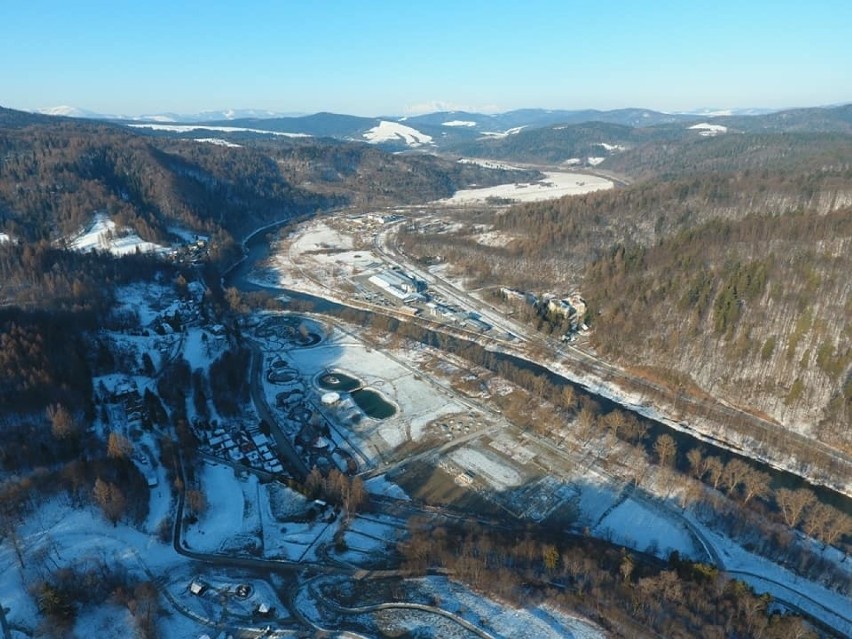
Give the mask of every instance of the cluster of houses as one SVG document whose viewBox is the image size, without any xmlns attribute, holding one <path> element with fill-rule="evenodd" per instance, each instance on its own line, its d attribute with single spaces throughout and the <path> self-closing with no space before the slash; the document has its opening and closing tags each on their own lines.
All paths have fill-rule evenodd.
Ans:
<svg viewBox="0 0 852 639">
<path fill-rule="evenodd" d="M 196 265 L 206 261 L 209 256 L 209 238 L 206 236 L 195 235 L 195 239 L 169 251 L 168 256 L 171 261 L 180 264 L 191 264 Z"/>
<path fill-rule="evenodd" d="M 219 427 L 212 430 L 196 429 L 199 437 L 213 455 L 232 462 L 247 465 L 252 468 L 264 471 L 271 474 L 281 474 L 284 469 L 277 454 L 275 444 L 269 436 L 256 429 L 236 429 L 230 432 Z"/>
</svg>

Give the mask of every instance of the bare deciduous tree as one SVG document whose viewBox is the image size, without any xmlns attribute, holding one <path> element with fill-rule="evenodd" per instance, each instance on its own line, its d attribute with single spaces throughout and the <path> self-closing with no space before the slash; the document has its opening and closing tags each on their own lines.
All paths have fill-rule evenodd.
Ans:
<svg viewBox="0 0 852 639">
<path fill-rule="evenodd" d="M 674 462 L 677 452 L 677 445 L 673 437 L 667 434 L 663 434 L 658 437 L 654 444 L 654 451 L 658 458 L 660 465 L 667 466 Z"/>
<path fill-rule="evenodd" d="M 784 488 L 780 488 L 775 493 L 775 500 L 780 510 L 785 521 L 789 526 L 793 527 L 797 526 L 801 519 L 803 512 L 810 506 L 816 502 L 816 498 L 813 492 L 807 489 L 792 490 Z"/>
<path fill-rule="evenodd" d="M 126 437 L 119 433 L 113 431 L 109 434 L 107 445 L 107 456 L 113 459 L 126 459 L 131 455 L 133 448 L 132 444 Z"/>
</svg>

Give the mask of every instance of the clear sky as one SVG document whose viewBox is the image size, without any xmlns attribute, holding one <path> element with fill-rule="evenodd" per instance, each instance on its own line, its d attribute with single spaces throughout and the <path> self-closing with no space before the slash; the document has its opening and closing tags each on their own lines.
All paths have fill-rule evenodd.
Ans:
<svg viewBox="0 0 852 639">
<path fill-rule="evenodd" d="M 366 115 L 399 115 L 441 109 L 500 111 L 523 107 L 605 109 L 634 106 L 666 110 L 689 110 L 698 108 L 811 106 L 852 102 L 852 0 L 675 0 L 397 0 L 293 0 L 197 1 L 0 0 L 0 105 L 23 109 L 70 105 L 104 113 L 132 115 L 170 111 L 183 113 L 226 108 L 258 108 L 286 112 L 330 111 Z"/>
</svg>

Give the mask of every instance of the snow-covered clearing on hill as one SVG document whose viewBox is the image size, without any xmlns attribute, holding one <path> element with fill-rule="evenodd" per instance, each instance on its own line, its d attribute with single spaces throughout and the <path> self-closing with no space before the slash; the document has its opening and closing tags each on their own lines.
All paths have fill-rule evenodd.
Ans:
<svg viewBox="0 0 852 639">
<path fill-rule="evenodd" d="M 446 122 L 442 123 L 442 126 L 453 127 L 475 127 L 477 123 L 472 121 L 453 120 Z"/>
<path fill-rule="evenodd" d="M 236 144 L 220 138 L 199 138 L 194 141 L 213 144 L 219 146 L 231 148 L 242 148 L 242 145 Z"/>
<path fill-rule="evenodd" d="M 596 166 L 602 163 L 606 158 L 604 157 L 588 157 L 587 160 L 588 164 L 592 166 Z"/>
<path fill-rule="evenodd" d="M 507 246 L 513 239 L 513 237 L 505 232 L 492 230 L 475 236 L 476 242 L 484 246 L 499 247 Z"/>
<path fill-rule="evenodd" d="M 67 246 L 72 249 L 85 252 L 93 249 L 104 250 L 119 256 L 135 253 L 137 249 L 141 252 L 155 252 L 162 253 L 168 251 L 166 247 L 143 240 L 134 232 L 118 230 L 116 224 L 105 213 L 96 213 L 92 224 L 86 229 L 82 230 L 76 235 L 68 239 Z"/>
<path fill-rule="evenodd" d="M 511 128 L 503 132 L 483 132 L 482 135 L 486 137 L 497 138 L 502 138 L 519 133 L 527 125 L 524 125 L 512 128 Z"/>
<path fill-rule="evenodd" d="M 0 244 L 10 242 L 12 241 L 11 237 L 8 234 L 4 233 L 0 233 Z"/>
<path fill-rule="evenodd" d="M 411 147 L 417 147 L 426 144 L 432 144 L 432 137 L 406 125 L 395 122 L 383 121 L 376 126 L 364 133 L 363 136 L 366 140 L 372 143 L 395 142 L 402 142 Z"/>
<path fill-rule="evenodd" d="M 710 137 L 727 132 L 728 130 L 726 126 L 716 124 L 704 123 L 699 123 L 689 127 L 690 130 L 695 130 L 699 131 L 699 134 L 706 137 Z"/>
<path fill-rule="evenodd" d="M 546 172 L 543 179 L 537 182 L 505 184 L 492 187 L 466 189 L 458 191 L 452 196 L 438 201 L 439 203 L 452 205 L 484 202 L 489 198 L 503 198 L 515 201 L 528 202 L 539 201 L 558 198 L 568 195 L 575 195 L 613 188 L 614 184 L 609 180 L 598 176 L 571 172 Z"/>
<path fill-rule="evenodd" d="M 471 158 L 462 158 L 457 161 L 463 164 L 471 164 L 481 166 L 485 168 L 501 170 L 524 170 L 519 167 L 503 163 L 490 160 Z"/>
<path fill-rule="evenodd" d="M 601 147 L 608 151 L 622 151 L 626 149 L 623 145 L 615 144 L 611 144 L 603 142 L 595 144 Z"/>
<path fill-rule="evenodd" d="M 200 124 L 184 125 L 147 123 L 142 124 L 132 124 L 126 125 L 132 128 L 141 128 L 181 133 L 185 133 L 195 131 L 214 131 L 226 133 L 231 133 L 246 132 L 289 137 L 311 137 L 310 135 L 302 133 L 293 133 L 243 127 L 221 126 L 204 125 Z"/>
</svg>

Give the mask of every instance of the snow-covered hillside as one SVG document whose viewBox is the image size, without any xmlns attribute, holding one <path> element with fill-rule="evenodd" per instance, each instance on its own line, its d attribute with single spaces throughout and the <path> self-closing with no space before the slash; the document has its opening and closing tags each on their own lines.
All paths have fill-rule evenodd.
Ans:
<svg viewBox="0 0 852 639">
<path fill-rule="evenodd" d="M 168 250 L 166 247 L 142 240 L 135 232 L 118 229 L 115 223 L 105 213 L 97 213 L 91 225 L 68 240 L 67 245 L 70 249 L 87 252 L 93 249 L 104 250 L 119 256 L 134 253 L 138 250 L 142 252 L 164 252 Z"/>
<path fill-rule="evenodd" d="M 402 142 L 410 147 L 417 147 L 427 144 L 432 144 L 432 137 L 413 128 L 399 123 L 382 120 L 379 124 L 366 132 L 362 135 L 368 142 L 375 143 Z"/>
</svg>

